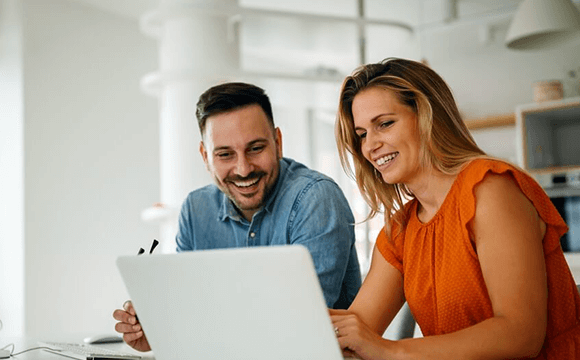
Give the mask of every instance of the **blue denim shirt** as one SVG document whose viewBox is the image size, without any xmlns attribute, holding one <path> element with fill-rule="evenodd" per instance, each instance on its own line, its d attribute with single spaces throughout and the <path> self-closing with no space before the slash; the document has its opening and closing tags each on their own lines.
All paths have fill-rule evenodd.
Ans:
<svg viewBox="0 0 580 360">
<path fill-rule="evenodd" d="M 361 276 L 355 247 L 354 218 L 347 201 L 338 185 L 330 178 L 288 158 L 282 158 L 280 162 L 280 175 L 263 208 L 254 214 L 251 222 L 247 221 L 238 211 L 227 197 L 214 185 L 209 185 L 191 192 L 184 202 L 180 213 L 178 233 L 176 237 L 177 251 L 292 244 L 300 244 L 308 248 L 312 256 L 328 308 L 347 308 L 353 300 L 361 285 Z"/>
</svg>

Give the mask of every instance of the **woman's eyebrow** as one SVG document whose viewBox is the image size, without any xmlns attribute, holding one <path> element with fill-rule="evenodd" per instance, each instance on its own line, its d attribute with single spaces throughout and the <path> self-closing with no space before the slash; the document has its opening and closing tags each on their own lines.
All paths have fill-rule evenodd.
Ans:
<svg viewBox="0 0 580 360">
<path fill-rule="evenodd" d="M 382 113 L 377 115 L 370 120 L 371 124 L 373 124 L 377 122 L 379 118 L 384 117 L 382 116 L 387 116 L 396 115 L 396 113 L 392 112 L 388 113 Z M 355 131 L 360 130 L 365 130 L 364 128 L 355 126 Z"/>
</svg>

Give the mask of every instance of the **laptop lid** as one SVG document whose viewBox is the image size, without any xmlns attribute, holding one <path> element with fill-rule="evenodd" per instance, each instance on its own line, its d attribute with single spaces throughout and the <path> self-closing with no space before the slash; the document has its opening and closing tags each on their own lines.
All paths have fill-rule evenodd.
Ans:
<svg viewBox="0 0 580 360">
<path fill-rule="evenodd" d="M 332 360 L 343 359 L 327 310 L 323 295 L 310 254 L 304 246 L 293 245 L 196 251 L 174 254 L 118 257 L 117 264 L 140 321 L 157 360 L 190 359 L 249 359 L 258 360 L 305 359 Z"/>
</svg>

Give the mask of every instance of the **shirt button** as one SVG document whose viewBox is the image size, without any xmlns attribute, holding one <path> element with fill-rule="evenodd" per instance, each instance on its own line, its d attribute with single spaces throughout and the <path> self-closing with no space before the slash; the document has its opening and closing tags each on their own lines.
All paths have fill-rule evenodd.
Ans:
<svg viewBox="0 0 580 360">
<path fill-rule="evenodd" d="M 250 235 L 251 238 L 254 238 L 256 234 L 254 233 L 256 232 L 251 232 Z"/>
</svg>

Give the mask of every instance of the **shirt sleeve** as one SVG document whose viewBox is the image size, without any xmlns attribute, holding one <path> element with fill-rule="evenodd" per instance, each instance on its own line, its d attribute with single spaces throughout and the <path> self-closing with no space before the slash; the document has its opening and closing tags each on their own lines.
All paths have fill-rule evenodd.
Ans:
<svg viewBox="0 0 580 360">
<path fill-rule="evenodd" d="M 191 193 L 185 200 L 182 205 L 179 217 L 178 224 L 178 230 L 176 236 L 176 252 L 188 251 L 193 250 L 193 239 L 191 219 L 191 210 L 190 201 Z"/>
<path fill-rule="evenodd" d="M 395 239 L 395 241 L 391 241 L 387 238 L 384 227 L 379 233 L 376 240 L 376 246 L 383 258 L 388 262 L 400 272 L 403 273 L 403 253 L 400 239 L 399 238 L 400 236 Z"/>
<path fill-rule="evenodd" d="M 360 271 L 356 254 L 354 230 L 354 218 L 347 201 L 338 185 L 328 180 L 319 180 L 306 187 L 298 196 L 294 203 L 291 213 L 288 228 L 290 243 L 303 245 L 310 251 L 328 308 L 334 308 L 339 302 L 345 276 L 349 277 L 351 284 L 357 291 L 360 286 Z M 349 261 L 353 262 L 350 267 L 355 266 L 357 274 L 349 273 Z"/>
</svg>

